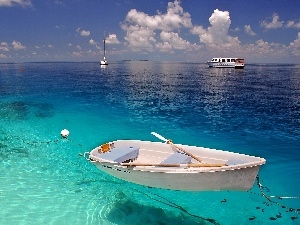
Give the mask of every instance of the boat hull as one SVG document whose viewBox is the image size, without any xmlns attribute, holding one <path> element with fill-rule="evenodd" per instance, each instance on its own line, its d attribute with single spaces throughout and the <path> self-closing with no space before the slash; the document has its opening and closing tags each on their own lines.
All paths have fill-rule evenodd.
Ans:
<svg viewBox="0 0 300 225">
<path fill-rule="evenodd" d="M 244 59 L 238 58 L 213 58 L 212 60 L 207 62 L 208 67 L 217 68 L 228 68 L 243 69 L 245 65 L 244 63 Z"/>
<path fill-rule="evenodd" d="M 209 67 L 216 68 L 235 68 L 235 63 L 227 63 L 229 64 L 225 63 L 215 63 L 209 62 L 207 63 Z"/>
<path fill-rule="evenodd" d="M 100 64 L 101 65 L 108 65 L 108 62 L 106 61 L 102 61 L 101 59 Z"/>
<path fill-rule="evenodd" d="M 117 140 L 119 141 L 110 142 L 114 147 L 109 154 L 100 152 L 98 147 L 92 150 L 88 155 L 88 159 L 100 170 L 110 175 L 126 181 L 146 186 L 165 189 L 188 191 L 212 191 L 227 190 L 246 191 L 252 188 L 258 173 L 261 165 L 265 164 L 265 159 L 258 157 L 226 151 L 194 146 L 168 144 L 164 143 L 134 140 Z M 171 164 L 171 166 L 165 166 L 166 162 L 175 155 L 177 157 L 178 153 L 173 152 L 181 149 L 201 160 L 202 159 L 201 163 L 194 158 L 189 162 L 176 162 L 180 164 Z M 110 158 L 124 151 L 124 146 L 127 146 L 127 154 L 131 155 L 132 162 L 123 164 L 124 158 L 117 157 L 119 161 Z M 222 166 L 216 166 L 217 164 Z"/>
<path fill-rule="evenodd" d="M 168 172 L 169 173 L 161 172 L 134 170 L 134 168 L 126 167 L 114 166 L 103 163 L 95 162 L 96 167 L 105 173 L 126 181 L 146 186 L 165 189 L 188 191 L 219 191 L 224 190 L 247 191 L 252 188 L 259 170 L 259 166 L 251 167 L 238 170 L 219 171 L 213 172 L 184 173 Z"/>
</svg>

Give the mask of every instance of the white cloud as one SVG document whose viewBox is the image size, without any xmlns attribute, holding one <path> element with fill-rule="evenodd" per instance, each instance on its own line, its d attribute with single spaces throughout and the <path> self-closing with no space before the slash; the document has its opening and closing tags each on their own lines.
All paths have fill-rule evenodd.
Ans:
<svg viewBox="0 0 300 225">
<path fill-rule="evenodd" d="M 158 12 L 157 15 L 151 16 L 143 12 L 140 12 L 135 9 L 130 10 L 127 15 L 124 22 L 121 24 L 121 28 L 126 31 L 125 42 L 126 40 L 125 46 L 126 45 L 135 51 L 142 51 L 140 50 L 153 51 L 157 46 L 158 48 L 163 47 L 164 49 L 169 48 L 172 43 L 167 43 L 160 39 L 162 37 L 157 35 L 162 31 L 169 32 L 183 28 L 192 28 L 191 17 L 189 13 L 185 12 L 180 5 L 180 1 L 176 0 L 173 2 L 169 2 L 167 8 L 167 12 L 164 14 Z M 178 49 L 179 42 L 174 47 Z"/>
<path fill-rule="evenodd" d="M 13 40 L 12 45 L 15 50 L 23 50 L 27 48 L 20 43 L 21 42 L 14 41 Z"/>
<path fill-rule="evenodd" d="M 100 44 L 92 39 L 90 39 L 89 43 L 90 45 L 94 45 L 96 48 L 100 50 L 101 49 L 103 49 L 97 45 Z"/>
<path fill-rule="evenodd" d="M 96 43 L 93 39 L 90 39 L 89 44 L 93 45 L 97 45 L 97 41 Z"/>
<path fill-rule="evenodd" d="M 232 37 L 228 35 L 229 28 L 231 24 L 230 16 L 228 11 L 221 11 L 217 9 L 214 11 L 209 19 L 211 26 L 207 28 L 207 30 L 201 27 L 195 27 L 190 31 L 195 34 L 199 34 L 199 36 L 200 42 L 205 44 L 210 48 L 233 48 L 233 47 L 237 48 L 238 47 L 240 42 L 237 37 Z"/>
<path fill-rule="evenodd" d="M 193 34 L 198 35 L 202 35 L 206 33 L 208 31 L 206 29 L 201 26 L 195 26 L 189 31 Z"/>
<path fill-rule="evenodd" d="M 250 25 L 245 25 L 244 28 L 245 32 L 251 36 L 255 36 L 256 34 L 252 29 Z"/>
<path fill-rule="evenodd" d="M 0 54 L 0 58 L 7 58 L 7 56 L 3 54 Z"/>
<path fill-rule="evenodd" d="M 261 26 L 266 28 L 267 29 L 271 29 L 284 28 L 294 28 L 299 29 L 300 27 L 300 22 L 296 22 L 292 20 L 287 21 L 289 22 L 281 21 L 279 19 L 279 15 L 276 13 L 275 12 L 272 16 L 272 20 L 273 21 L 269 22 L 265 20 L 261 22 Z"/>
<path fill-rule="evenodd" d="M 154 31 L 147 28 L 135 26 L 131 26 L 127 29 L 127 33 L 125 37 L 123 38 L 127 41 L 126 45 L 132 49 L 134 51 L 145 50 L 149 51 L 153 51 L 154 46 L 156 42 L 156 41 L 155 37 L 154 39 L 155 33 Z"/>
<path fill-rule="evenodd" d="M 156 48 L 160 50 L 161 52 L 165 52 L 174 53 L 172 45 L 168 42 L 164 42 L 156 44 Z"/>
<path fill-rule="evenodd" d="M 242 46 L 244 53 L 247 58 L 252 58 L 254 61 L 259 59 L 264 60 L 270 59 L 273 60 L 277 58 L 281 62 L 288 57 L 292 57 L 292 59 L 296 59 L 295 58 L 300 56 L 300 32 L 298 32 L 297 38 L 293 41 L 287 46 L 283 44 L 270 42 L 267 42 L 261 39 L 252 44 L 250 44 Z"/>
<path fill-rule="evenodd" d="M 109 44 L 119 44 L 120 43 L 116 35 L 117 34 L 109 34 L 109 35 L 106 39 L 106 43 Z"/>
<path fill-rule="evenodd" d="M 299 31 L 297 38 L 297 39 L 290 43 L 290 44 L 289 48 L 292 54 L 296 56 L 300 56 L 300 33 Z"/>
<path fill-rule="evenodd" d="M 53 48 L 53 45 L 49 44 L 48 43 L 48 48 Z"/>
<path fill-rule="evenodd" d="M 80 33 L 81 36 L 87 36 L 85 37 L 90 36 L 90 31 L 82 30 Z"/>
<path fill-rule="evenodd" d="M 142 27 L 146 27 L 149 29 L 154 30 L 158 29 L 159 30 L 172 31 L 170 30 L 177 29 L 183 27 L 190 27 L 192 26 L 190 14 L 183 11 L 183 9 L 180 5 L 179 1 L 175 0 L 175 2 L 174 3 L 170 2 L 168 3 L 167 12 L 166 14 L 157 13 L 159 14 L 154 16 L 149 16 L 149 15 L 142 12 L 139 12 L 135 9 L 130 10 L 127 15 L 125 21 L 126 23 L 136 25 Z"/>
<path fill-rule="evenodd" d="M 191 47 L 189 42 L 185 40 L 180 37 L 179 37 L 178 33 L 163 31 L 160 33 L 160 37 L 164 44 L 165 46 L 168 43 L 174 49 L 185 50 L 185 49 L 189 50 Z"/>
<path fill-rule="evenodd" d="M 0 45 L 0 50 L 8 52 L 6 51 L 9 51 L 9 45 L 5 42 L 1 42 Z"/>
<path fill-rule="evenodd" d="M 282 27 L 284 22 L 279 20 L 279 15 L 276 13 L 275 12 L 272 16 L 272 20 L 273 21 L 269 22 L 265 20 L 261 22 L 261 26 L 267 29 L 275 29 L 280 28 Z"/>
<path fill-rule="evenodd" d="M 10 6 L 17 5 L 26 6 L 30 6 L 31 4 L 31 0 L 0 0 L 0 6 Z"/>
<path fill-rule="evenodd" d="M 81 52 L 72 52 L 72 54 L 70 55 L 77 57 L 81 57 L 82 56 Z"/>
<path fill-rule="evenodd" d="M 295 28 L 299 29 L 300 27 L 300 22 L 297 22 L 297 23 L 294 21 L 288 21 L 286 25 L 287 28 Z"/>
<path fill-rule="evenodd" d="M 55 25 L 56 30 L 57 29 L 60 29 L 65 28 L 65 25 Z"/>
<path fill-rule="evenodd" d="M 243 46 L 246 54 L 250 57 L 251 56 L 254 58 L 261 56 L 267 57 L 265 56 L 275 57 L 279 57 L 279 59 L 282 55 L 286 55 L 290 53 L 289 52 L 286 46 L 283 45 L 278 43 L 270 43 L 261 39 L 257 41 L 256 42 L 256 43 Z"/>
</svg>

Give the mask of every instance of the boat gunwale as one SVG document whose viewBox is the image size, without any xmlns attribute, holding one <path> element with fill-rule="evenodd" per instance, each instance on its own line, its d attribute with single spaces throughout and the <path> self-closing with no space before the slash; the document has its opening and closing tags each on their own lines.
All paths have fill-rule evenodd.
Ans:
<svg viewBox="0 0 300 225">
<path fill-rule="evenodd" d="M 187 164 L 180 164 L 180 167 L 168 167 L 146 166 L 126 166 L 116 162 L 104 159 L 92 153 L 99 150 L 99 146 L 90 151 L 89 156 L 92 162 L 96 163 L 105 164 L 116 167 L 120 168 L 151 172 L 175 173 L 192 173 L 215 172 L 230 171 L 234 170 L 245 169 L 251 167 L 260 166 L 266 163 L 266 160 L 263 158 L 255 156 L 223 150 L 187 145 L 175 144 L 180 147 L 185 147 L 208 150 L 213 150 L 215 154 L 217 152 L 233 155 L 245 157 L 249 157 L 257 160 L 252 162 L 240 163 L 233 165 L 227 165 L 219 167 L 188 167 Z M 114 143 L 122 141 L 134 143 L 139 142 L 146 144 L 151 144 L 155 145 L 155 144 L 163 146 L 165 144 L 161 142 L 156 142 L 136 140 L 117 140 L 109 143 Z M 222 160 L 220 157 L 218 160 Z"/>
</svg>

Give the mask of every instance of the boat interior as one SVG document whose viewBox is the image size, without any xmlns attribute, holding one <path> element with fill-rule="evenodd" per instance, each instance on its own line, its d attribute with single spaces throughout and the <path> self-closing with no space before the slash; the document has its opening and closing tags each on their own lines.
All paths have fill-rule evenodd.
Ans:
<svg viewBox="0 0 300 225">
<path fill-rule="evenodd" d="M 101 146 L 95 149 L 92 154 L 103 161 L 114 163 L 124 163 L 133 162 L 136 164 L 140 163 L 147 164 L 201 164 L 199 163 L 208 164 L 223 164 L 229 166 L 244 164 L 250 164 L 258 161 L 257 157 L 254 157 L 246 155 L 235 153 L 225 151 L 199 147 L 195 150 L 196 147 L 190 146 L 180 146 L 153 142 L 135 142 L 125 141 L 121 140 L 123 141 L 119 141 L 108 143 L 111 147 L 102 152 Z M 193 154 L 201 160 L 200 162 L 193 158 L 191 156 L 180 151 L 182 147 L 188 152 Z"/>
</svg>

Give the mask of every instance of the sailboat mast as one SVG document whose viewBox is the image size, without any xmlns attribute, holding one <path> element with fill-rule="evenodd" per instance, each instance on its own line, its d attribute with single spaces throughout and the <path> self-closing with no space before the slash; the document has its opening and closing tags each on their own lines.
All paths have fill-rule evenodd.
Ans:
<svg viewBox="0 0 300 225">
<path fill-rule="evenodd" d="M 104 57 L 103 55 L 103 60 L 100 60 L 100 64 L 101 66 L 108 65 L 108 63 L 106 59 L 106 48 L 105 43 L 106 41 L 105 34 L 104 32 L 103 45 L 103 51 Z"/>
<path fill-rule="evenodd" d="M 105 44 L 105 38 L 103 39 L 104 47 L 104 59 L 106 55 Z"/>
</svg>

